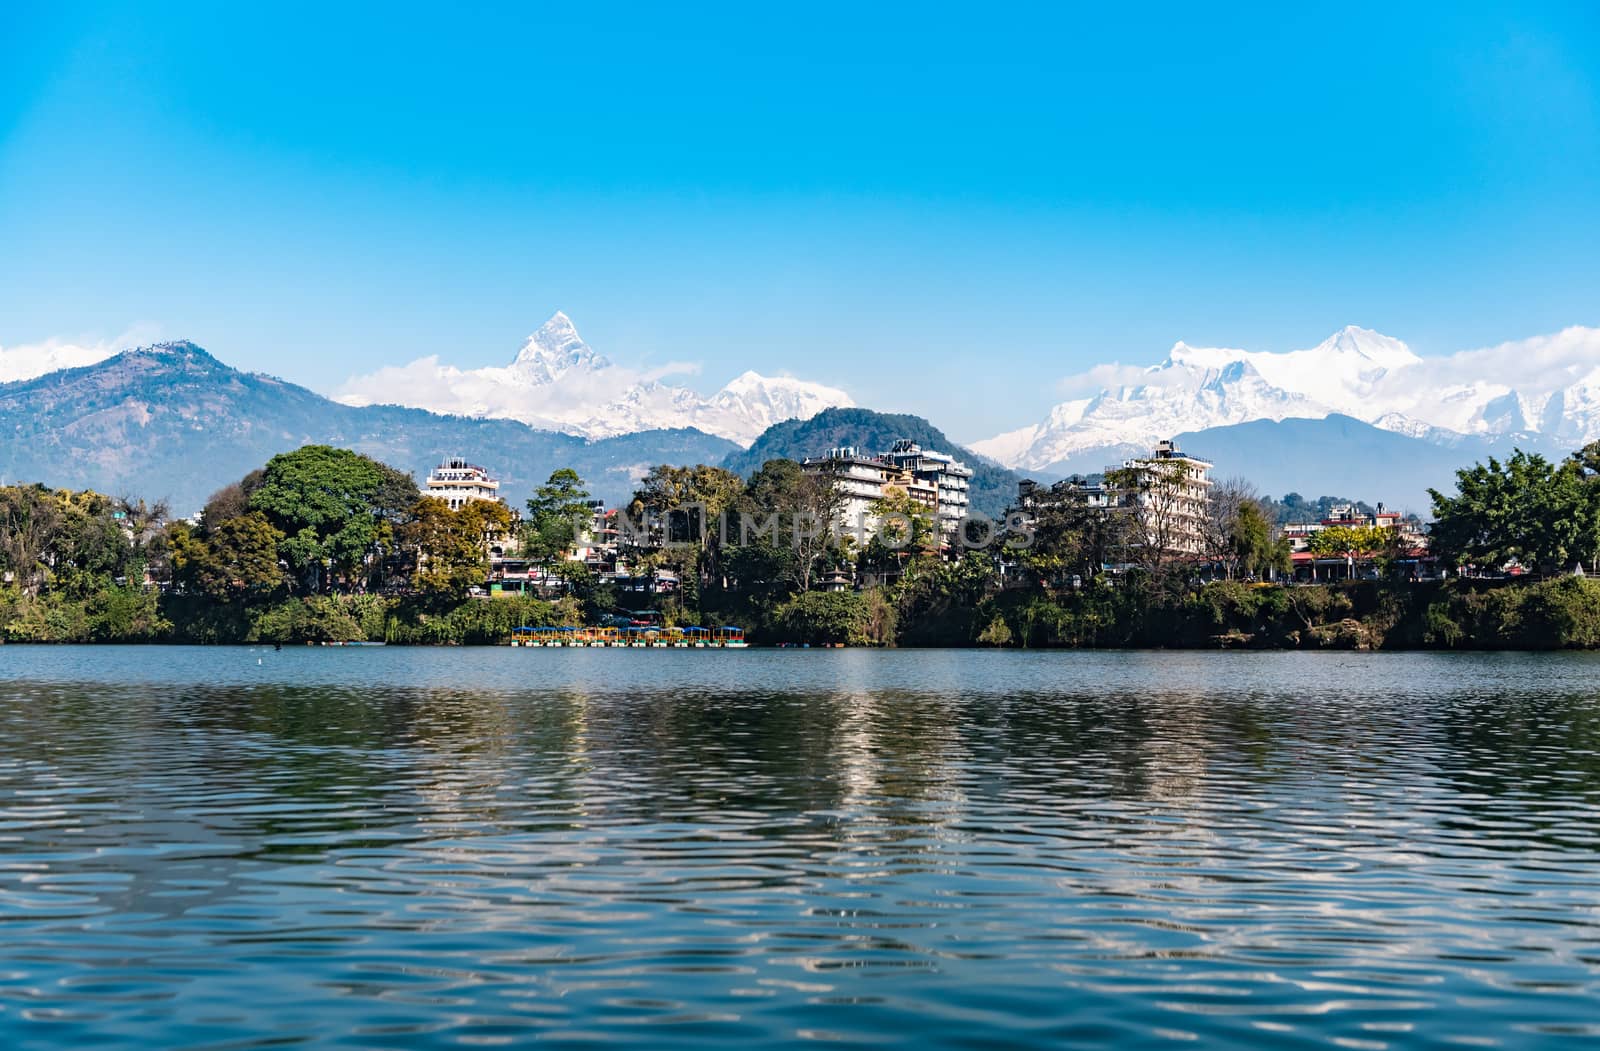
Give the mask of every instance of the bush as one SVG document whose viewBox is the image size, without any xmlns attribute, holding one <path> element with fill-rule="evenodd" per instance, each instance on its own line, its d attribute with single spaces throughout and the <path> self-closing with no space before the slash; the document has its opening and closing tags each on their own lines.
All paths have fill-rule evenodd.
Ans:
<svg viewBox="0 0 1600 1051">
<path fill-rule="evenodd" d="M 868 635 L 869 615 L 867 600 L 859 592 L 808 592 L 797 595 L 777 609 L 775 631 L 785 641 L 815 644 L 833 644 L 866 645 L 870 640 Z"/>
<path fill-rule="evenodd" d="M 351 597 L 314 596 L 306 599 L 288 599 L 256 613 L 251 618 L 250 626 L 242 642 L 334 642 L 367 641 L 367 635 L 357 615 L 359 609 Z"/>
<path fill-rule="evenodd" d="M 170 636 L 173 625 L 162 613 L 158 594 L 136 586 L 110 587 L 94 595 L 86 602 L 90 635 L 95 641 L 118 642 L 153 642 Z"/>
<path fill-rule="evenodd" d="M 1012 643 L 1013 635 L 1002 615 L 996 613 L 976 639 L 979 644 L 991 646 L 1006 646 Z"/>
<path fill-rule="evenodd" d="M 581 604 L 570 596 L 553 603 L 523 595 L 482 599 L 467 599 L 444 614 L 428 612 L 418 605 L 405 605 L 397 608 L 384 624 L 382 637 L 389 642 L 407 644 L 448 644 L 455 645 L 498 644 L 507 641 L 517 626 L 578 625 L 583 623 Z"/>
<path fill-rule="evenodd" d="M 1465 630 L 1451 615 L 1451 604 L 1446 601 L 1436 601 L 1428 604 L 1425 611 L 1422 637 L 1425 644 L 1441 646 L 1448 648 L 1458 646 L 1466 636 Z"/>
</svg>

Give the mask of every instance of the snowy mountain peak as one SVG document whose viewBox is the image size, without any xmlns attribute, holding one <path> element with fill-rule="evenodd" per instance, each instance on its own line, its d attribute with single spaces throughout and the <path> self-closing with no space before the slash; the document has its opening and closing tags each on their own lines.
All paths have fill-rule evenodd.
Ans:
<svg viewBox="0 0 1600 1051">
<path fill-rule="evenodd" d="M 1112 387 L 1088 397 L 1060 404 L 1039 424 L 975 444 L 976 449 L 1014 467 L 1042 471 L 1089 450 L 1120 446 L 1143 447 L 1162 437 L 1254 421 L 1345 415 L 1397 432 L 1447 446 L 1469 436 L 1512 436 L 1531 433 L 1572 446 L 1600 437 L 1600 329 L 1574 327 L 1546 336 L 1439 357 L 1421 358 L 1400 340 L 1351 324 L 1309 349 L 1263 352 L 1174 344 L 1164 361 L 1141 372 L 1137 386 Z"/>
<path fill-rule="evenodd" d="M 788 419 L 808 419 L 827 408 L 853 406 L 854 402 L 844 390 L 786 376 L 768 377 L 751 370 L 735 378 L 710 399 L 712 404 L 730 417 L 741 421 L 751 442 L 768 426 Z"/>
<path fill-rule="evenodd" d="M 1144 370 L 1136 385 L 1105 389 L 1091 398 L 1060 404 L 1031 432 L 1024 450 L 1020 432 L 1012 432 L 975 447 L 1014 466 L 1038 470 L 1089 449 L 1116 446 L 1140 447 L 1175 434 L 1263 419 L 1321 418 L 1335 412 L 1359 415 L 1376 392 L 1396 374 L 1420 361 L 1402 341 L 1353 325 L 1340 330 L 1311 349 L 1260 353 L 1228 347 L 1201 347 L 1178 340 L 1161 363 Z"/>
<path fill-rule="evenodd" d="M 1348 325 L 1311 350 L 1311 354 L 1321 358 L 1336 357 L 1357 358 L 1379 368 L 1392 369 L 1414 364 L 1421 360 L 1403 341 L 1354 325 Z"/>
<path fill-rule="evenodd" d="M 1181 340 L 1174 344 L 1163 363 L 1148 370 L 1153 373 L 1176 366 L 1206 370 L 1219 368 L 1231 362 L 1241 360 L 1248 356 L 1246 351 L 1229 348 L 1213 348 L 1193 346 Z"/>
<path fill-rule="evenodd" d="M 804 380 L 745 372 L 709 398 L 685 387 L 664 383 L 644 372 L 612 363 L 583 341 L 570 317 L 559 311 L 527 339 L 509 366 L 463 370 L 431 357 L 350 379 L 337 393 L 338 400 L 350 404 L 395 403 L 446 413 L 515 419 L 536 427 L 560 430 L 591 439 L 649 430 L 691 427 L 747 445 L 774 423 L 813 416 L 827 407 L 854 405 L 845 391 Z"/>
<path fill-rule="evenodd" d="M 756 390 L 769 382 L 768 378 L 753 370 L 746 370 L 723 387 L 723 391 L 733 393 L 740 393 Z"/>
<path fill-rule="evenodd" d="M 509 367 L 529 382 L 548 385 L 570 370 L 577 369 L 588 372 L 609 367 L 610 363 L 585 343 L 570 318 L 558 310 L 550 319 L 526 340 Z"/>
</svg>

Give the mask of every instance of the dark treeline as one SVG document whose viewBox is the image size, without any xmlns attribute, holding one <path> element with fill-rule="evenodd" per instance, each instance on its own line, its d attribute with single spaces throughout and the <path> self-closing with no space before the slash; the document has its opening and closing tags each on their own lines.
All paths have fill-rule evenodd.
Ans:
<svg viewBox="0 0 1600 1051">
<path fill-rule="evenodd" d="M 1521 453 L 1459 471 L 1456 493 L 1434 493 L 1433 549 L 1443 565 L 1472 571 L 1441 582 L 1405 582 L 1381 549 L 1379 580 L 1342 585 L 1284 586 L 1267 581 L 1286 565 L 1287 548 L 1273 527 L 1279 509 L 1236 482 L 1215 487 L 1201 556 L 1175 556 L 1157 528 L 1073 502 L 1037 509 L 1022 526 L 942 547 L 933 513 L 899 493 L 873 508 L 889 524 L 868 538 L 796 526 L 835 520 L 841 499 L 829 479 L 788 460 L 770 460 L 747 479 L 708 465 L 653 468 L 622 512 L 639 527 L 622 530 L 615 553 L 635 580 L 668 577 L 676 586 L 625 600 L 572 555 L 590 511 L 581 478 L 558 470 L 517 515 L 495 501 L 468 502 L 457 510 L 421 494 L 411 476 L 352 452 L 312 445 L 278 457 L 213 496 L 196 522 L 165 522 L 165 509 L 122 498 L 28 486 L 0 487 L 0 640 L 31 641 L 498 643 L 518 624 L 597 624 L 622 604 L 657 608 L 667 626 L 741 624 L 755 641 L 859 645 L 1401 647 L 1547 647 L 1600 645 L 1600 585 L 1580 575 L 1600 553 L 1600 450 L 1594 445 L 1558 463 Z M 538 569 L 544 597 L 482 595 L 493 549 L 512 548 Z"/>
</svg>

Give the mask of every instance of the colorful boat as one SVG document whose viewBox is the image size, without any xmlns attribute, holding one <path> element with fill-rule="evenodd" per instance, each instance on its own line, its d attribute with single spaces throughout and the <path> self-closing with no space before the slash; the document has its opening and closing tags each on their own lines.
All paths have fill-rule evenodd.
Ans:
<svg viewBox="0 0 1600 1051">
<path fill-rule="evenodd" d="M 535 626 L 521 625 L 512 629 L 510 643 L 514 647 L 626 647 L 649 648 L 743 648 L 747 646 L 742 627 L 724 626 L 713 629 L 694 626 L 679 628 L 660 628 L 652 626 L 605 627 Z"/>
</svg>

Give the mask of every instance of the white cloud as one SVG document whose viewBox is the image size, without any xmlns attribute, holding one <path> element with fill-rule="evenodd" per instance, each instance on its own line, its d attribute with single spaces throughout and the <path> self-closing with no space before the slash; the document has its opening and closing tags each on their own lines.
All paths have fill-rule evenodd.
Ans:
<svg viewBox="0 0 1600 1051">
<path fill-rule="evenodd" d="M 435 354 L 398 366 L 388 366 L 371 373 L 350 378 L 334 394 L 335 399 L 349 405 L 396 404 L 417 407 L 440 413 L 514 419 L 539 427 L 580 431 L 599 406 L 606 406 L 623 393 L 644 391 L 669 400 L 680 388 L 659 388 L 655 377 L 693 371 L 698 367 L 680 362 L 647 373 L 611 364 L 592 370 L 572 369 L 546 385 L 524 382 L 507 367 L 488 367 L 466 370 L 442 362 Z"/>
<path fill-rule="evenodd" d="M 57 370 L 92 365 L 113 355 L 121 348 L 113 342 L 103 341 L 87 344 L 55 338 L 40 343 L 0 346 L 0 382 L 11 382 L 34 378 Z"/>
<path fill-rule="evenodd" d="M 747 371 L 709 398 L 663 379 L 701 371 L 698 363 L 675 361 L 646 368 L 615 365 L 584 343 L 567 315 L 558 312 L 526 341 L 509 366 L 462 369 L 430 356 L 351 378 L 333 393 L 336 399 L 350 405 L 401 404 L 443 413 L 516 419 L 532 426 L 596 438 L 659 428 L 692 427 L 748 444 L 769 425 L 788 418 L 808 418 L 828 406 L 853 404 L 842 390 L 788 378 L 771 378 Z"/>
<path fill-rule="evenodd" d="M 1062 377 L 1056 384 L 1059 393 L 1069 396 L 1094 395 L 1105 389 L 1114 389 L 1123 386 L 1159 381 L 1159 375 L 1144 367 L 1128 365 L 1113 362 L 1094 366 L 1081 372 Z"/>
<path fill-rule="evenodd" d="M 141 323 L 110 339 L 98 339 L 90 337 L 51 337 L 41 342 L 6 346 L 0 345 L 0 383 L 31 379 L 57 370 L 81 367 L 98 363 L 128 348 L 151 342 L 157 338 L 158 327 L 149 323 Z"/>
<path fill-rule="evenodd" d="M 1423 360 L 1419 370 L 1440 384 L 1462 384 L 1476 382 L 1500 384 L 1530 395 L 1546 394 L 1566 387 L 1600 369 L 1600 329 L 1581 326 L 1572 326 L 1557 332 L 1485 348 L 1463 351 L 1441 358 Z"/>
</svg>

